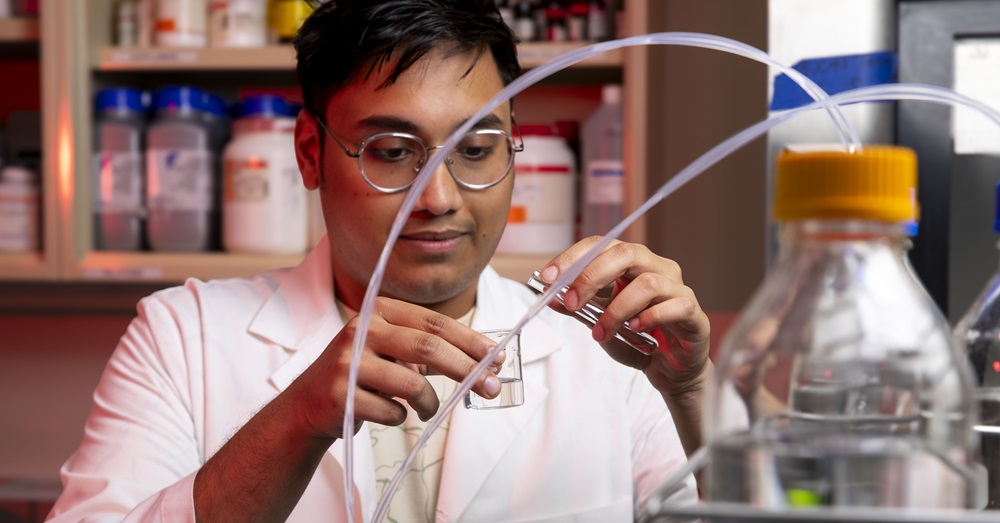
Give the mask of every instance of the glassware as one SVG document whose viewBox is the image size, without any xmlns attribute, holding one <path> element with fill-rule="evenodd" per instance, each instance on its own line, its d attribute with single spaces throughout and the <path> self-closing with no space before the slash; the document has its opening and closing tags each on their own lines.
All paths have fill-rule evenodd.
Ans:
<svg viewBox="0 0 1000 523">
<path fill-rule="evenodd" d="M 646 355 L 654 354 L 659 346 L 657 340 L 649 334 L 632 330 L 626 322 L 614 335 L 615 338 L 627 344 Z M 589 301 L 579 310 L 574 313 L 591 327 L 595 325 L 605 310 L 596 296 Z M 528 286 L 539 293 L 544 293 L 548 287 L 540 278 L 540 270 L 535 270 L 527 282 Z M 563 287 L 556 295 L 556 300 L 560 305 L 564 305 L 564 297 L 569 287 Z"/>
<path fill-rule="evenodd" d="M 980 423 L 974 427 L 980 438 L 980 455 L 988 476 L 986 509 L 1000 509 L 1000 268 L 991 277 L 985 286 L 955 327 L 955 336 L 965 346 L 972 368 L 976 386 L 975 395 L 980 411 Z M 996 186 L 996 219 L 993 226 L 995 232 L 1000 233 L 1000 182 Z"/>
<path fill-rule="evenodd" d="M 522 376 L 520 349 L 520 332 L 516 332 L 504 346 L 505 357 L 496 372 L 501 384 L 501 390 L 496 398 L 486 398 L 471 391 L 467 392 L 464 401 L 465 408 L 476 410 L 493 409 L 513 407 L 522 405 L 524 401 L 524 388 Z M 496 344 L 503 340 L 511 331 L 502 329 L 479 332 L 490 338 Z"/>
<path fill-rule="evenodd" d="M 951 336 L 943 316 L 903 264 L 904 224 L 915 215 L 916 158 L 912 151 L 899 147 L 869 146 L 856 152 L 821 150 L 782 152 L 777 161 L 774 215 L 782 227 L 780 258 L 722 344 L 715 382 L 708 390 L 705 411 L 708 458 L 705 495 L 710 502 L 738 503 L 779 510 L 794 506 L 963 508 L 976 506 L 975 412 L 971 377 L 960 347 Z"/>
</svg>

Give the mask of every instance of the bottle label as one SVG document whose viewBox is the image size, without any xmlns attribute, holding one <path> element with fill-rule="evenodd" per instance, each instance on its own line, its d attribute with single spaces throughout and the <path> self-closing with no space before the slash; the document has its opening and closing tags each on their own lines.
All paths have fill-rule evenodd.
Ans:
<svg viewBox="0 0 1000 523">
<path fill-rule="evenodd" d="M 267 200 L 269 193 L 269 166 L 267 161 L 258 157 L 252 157 L 247 159 L 229 160 L 225 161 L 225 202 L 230 203 L 255 203 Z"/>
<path fill-rule="evenodd" d="M 624 175 L 623 163 L 619 160 L 596 160 L 588 162 L 586 174 L 585 193 L 585 203 L 590 204 L 597 204 L 601 205 L 612 204 L 624 204 L 624 189 L 623 185 Z"/>
<path fill-rule="evenodd" d="M 142 202 L 142 155 L 138 152 L 100 152 L 95 157 L 95 171 L 93 202 L 95 212 L 137 213 L 141 210 Z"/>
<path fill-rule="evenodd" d="M 0 194 L 0 251 L 27 251 L 38 250 L 38 194 Z"/>
<path fill-rule="evenodd" d="M 508 216 L 508 223 L 572 223 L 574 215 L 574 203 L 573 190 L 574 178 L 570 167 L 566 165 L 535 165 L 515 164 L 514 183 L 512 197 L 512 209 L 519 209 Z"/>
<path fill-rule="evenodd" d="M 147 176 L 148 180 L 147 193 L 149 210 L 180 211 L 209 211 L 214 209 L 213 198 L 212 155 L 208 150 L 192 149 L 149 149 L 147 159 Z"/>
</svg>

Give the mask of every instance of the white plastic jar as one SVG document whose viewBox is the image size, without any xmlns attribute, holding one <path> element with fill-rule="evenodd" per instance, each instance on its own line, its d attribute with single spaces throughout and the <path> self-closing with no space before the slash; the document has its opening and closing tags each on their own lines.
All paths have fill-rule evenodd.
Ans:
<svg viewBox="0 0 1000 523">
<path fill-rule="evenodd" d="M 261 47 L 267 44 L 267 0 L 215 0 L 209 3 L 209 45 L 213 47 Z"/>
<path fill-rule="evenodd" d="M 9 165 L 0 170 L 0 252 L 21 253 L 37 252 L 39 248 L 39 189 L 35 173 L 29 169 L 24 167 Z"/>
<path fill-rule="evenodd" d="M 155 5 L 154 39 L 157 46 L 170 47 L 205 47 L 207 40 L 207 24 L 208 8 L 206 0 L 156 0 Z"/>
<path fill-rule="evenodd" d="M 229 252 L 252 253 L 303 253 L 309 246 L 309 237 L 307 192 L 301 181 L 294 150 L 294 129 L 297 110 L 282 98 L 271 95 L 259 95 L 242 99 L 237 108 L 237 117 L 233 126 L 233 139 L 226 147 L 224 153 L 224 183 L 222 231 L 223 247 Z"/>
<path fill-rule="evenodd" d="M 574 240 L 575 218 L 575 190 L 576 168 L 574 155 L 564 139 L 558 135 L 552 126 L 542 125 L 524 125 L 519 127 L 524 144 L 524 151 L 516 154 L 514 165 L 514 185 L 511 207 L 506 228 L 497 249 L 497 253 L 516 254 L 544 254 L 557 253 L 572 245 Z"/>
</svg>

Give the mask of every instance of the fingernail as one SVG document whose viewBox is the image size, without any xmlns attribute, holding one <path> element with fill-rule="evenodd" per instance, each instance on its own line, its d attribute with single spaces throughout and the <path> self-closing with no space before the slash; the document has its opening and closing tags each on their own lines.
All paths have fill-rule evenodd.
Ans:
<svg viewBox="0 0 1000 523">
<path fill-rule="evenodd" d="M 496 376 L 492 375 L 488 375 L 484 381 L 484 391 L 491 397 L 496 396 L 500 391 L 501 385 L 499 380 Z"/>
<path fill-rule="evenodd" d="M 502 350 L 497 353 L 497 354 L 493 360 L 495 364 L 499 366 L 502 365 L 506 358 L 506 351 Z"/>
<path fill-rule="evenodd" d="M 576 310 L 579 299 L 578 295 L 575 290 L 571 289 L 566 292 L 564 299 L 564 303 L 567 308 L 571 310 Z"/>
<path fill-rule="evenodd" d="M 603 341 L 605 336 L 605 332 L 603 328 L 599 325 L 595 325 L 592 330 L 593 338 L 597 341 Z"/>
<path fill-rule="evenodd" d="M 554 265 L 549 265 L 540 273 L 542 280 L 550 283 L 554 281 L 559 276 L 558 267 Z"/>
<path fill-rule="evenodd" d="M 630 320 L 626 323 L 630 329 L 635 330 L 633 331 L 641 332 L 642 325 L 638 317 L 637 317 Z"/>
</svg>

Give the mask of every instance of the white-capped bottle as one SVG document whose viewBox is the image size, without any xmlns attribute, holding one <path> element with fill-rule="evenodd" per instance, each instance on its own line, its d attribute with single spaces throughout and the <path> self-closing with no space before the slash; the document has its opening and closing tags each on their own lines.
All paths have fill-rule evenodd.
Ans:
<svg viewBox="0 0 1000 523">
<path fill-rule="evenodd" d="M 157 46 L 172 47 L 205 47 L 207 40 L 207 24 L 208 8 L 206 0 L 156 0 L 155 5 L 154 41 Z"/>
<path fill-rule="evenodd" d="M 602 104 L 584 123 L 582 128 L 581 151 L 584 178 L 583 182 L 581 218 L 581 235 L 585 237 L 595 235 L 604 235 L 623 219 L 624 186 L 623 142 L 624 138 L 623 123 L 622 94 L 621 85 L 605 85 L 602 90 Z"/>
<path fill-rule="evenodd" d="M 233 140 L 226 146 L 224 154 L 223 245 L 227 251 L 250 253 L 302 253 L 309 247 L 309 233 L 307 192 L 300 177 L 294 149 L 294 131 L 297 109 L 279 97 L 268 94 L 244 98 L 237 106 L 237 117 L 233 126 Z"/>
<path fill-rule="evenodd" d="M 574 240 L 575 218 L 575 204 L 574 191 L 576 168 L 574 156 L 565 139 L 558 135 L 554 127 L 549 125 L 521 125 L 520 132 L 524 145 L 524 150 L 516 154 L 514 162 L 514 185 L 507 226 L 497 248 L 497 253 L 518 254 L 544 254 L 557 253 L 572 245 Z"/>
<path fill-rule="evenodd" d="M 134 251 L 141 249 L 144 184 L 143 136 L 145 123 L 145 110 L 142 99 L 142 92 L 134 88 L 109 88 L 99 91 L 96 100 L 96 121 L 94 139 L 94 167 L 92 187 L 94 246 L 97 250 Z"/>
<path fill-rule="evenodd" d="M 205 94 L 201 89 L 190 87 L 169 87 L 157 91 L 152 100 L 156 114 L 147 131 L 147 202 L 149 213 L 147 228 L 150 247 L 156 251 L 172 251 L 195 252 L 210 250 L 214 243 L 218 213 L 215 195 L 216 180 L 212 168 L 214 157 L 211 148 L 211 136 L 203 117 Z"/>
<path fill-rule="evenodd" d="M 267 0 L 215 0 L 209 4 L 209 45 L 215 47 L 258 47 L 265 46 L 267 42 Z"/>
</svg>

